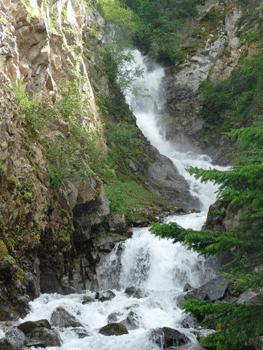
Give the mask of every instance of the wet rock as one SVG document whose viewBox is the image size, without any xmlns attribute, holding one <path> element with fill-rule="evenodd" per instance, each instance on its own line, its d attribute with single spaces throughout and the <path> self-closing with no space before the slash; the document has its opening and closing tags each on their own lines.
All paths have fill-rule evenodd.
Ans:
<svg viewBox="0 0 263 350">
<path fill-rule="evenodd" d="M 19 343 L 21 345 L 23 345 L 27 338 L 23 332 L 20 329 L 16 328 L 11 328 L 13 329 L 9 329 L 5 334 L 6 338 L 12 339 Z"/>
<path fill-rule="evenodd" d="M 120 312 L 114 312 L 110 314 L 109 314 L 107 318 L 108 324 L 112 323 L 116 323 L 118 319 L 118 317 L 122 315 L 122 313 Z"/>
<path fill-rule="evenodd" d="M 130 311 L 126 319 L 120 322 L 123 324 L 124 324 L 127 329 L 130 330 L 138 329 L 141 317 L 134 312 L 135 311 Z"/>
<path fill-rule="evenodd" d="M 63 308 L 61 307 L 59 307 L 52 313 L 51 318 L 51 322 L 52 326 L 61 328 L 76 327 L 83 327 L 82 325 L 76 318 Z"/>
<path fill-rule="evenodd" d="M 183 328 L 193 328 L 199 326 L 199 323 L 196 317 L 192 315 L 188 314 L 184 314 L 180 321 L 180 327 Z"/>
<path fill-rule="evenodd" d="M 82 339 L 86 337 L 90 336 L 90 334 L 86 329 L 82 328 L 76 328 L 74 331 L 77 335 L 79 339 Z"/>
<path fill-rule="evenodd" d="M 128 331 L 124 325 L 120 323 L 111 323 L 103 327 L 99 330 L 99 333 L 104 335 L 107 336 L 114 336 L 112 335 L 118 336 L 126 334 L 128 334 Z"/>
<path fill-rule="evenodd" d="M 96 294 L 95 299 L 97 299 L 102 302 L 111 300 L 115 297 L 115 293 L 109 290 L 110 291 L 106 291 L 98 292 Z"/>
<path fill-rule="evenodd" d="M 184 297 L 185 300 L 194 299 L 201 301 L 207 301 L 214 302 L 217 300 L 221 300 L 227 296 L 228 295 L 231 282 L 232 281 L 226 278 L 222 275 L 220 275 L 198 288 L 196 288 L 188 292 L 187 293 Z"/>
<path fill-rule="evenodd" d="M 183 292 L 186 292 L 191 290 L 192 289 L 194 288 L 188 283 L 186 283 L 184 287 Z"/>
<path fill-rule="evenodd" d="M 128 287 L 125 289 L 125 293 L 130 297 L 133 297 L 139 299 L 145 297 L 146 295 L 141 289 L 137 288 L 132 286 L 133 287 Z"/>
<path fill-rule="evenodd" d="M 160 328 L 152 330 L 151 329 L 150 340 L 155 343 L 162 348 L 168 348 L 174 346 L 178 346 L 186 344 L 190 342 L 190 340 L 187 336 L 176 330 L 168 327 L 162 327 L 164 328 Z"/>
<path fill-rule="evenodd" d="M 127 233 L 128 229 L 128 226 L 124 214 L 118 214 L 111 216 L 109 219 L 110 232 L 121 234 L 123 234 Z"/>
<path fill-rule="evenodd" d="M 87 296 L 83 296 L 82 300 L 82 304 L 86 304 L 90 303 L 95 302 L 95 299 L 93 297 Z"/>
<path fill-rule="evenodd" d="M 13 339 L 9 338 L 4 338 L 0 339 L 0 349 L 3 350 L 21 350 L 21 343 Z"/>
<path fill-rule="evenodd" d="M 24 276 L 24 284 L 26 288 L 27 294 L 30 298 L 30 300 L 34 300 L 35 298 L 39 297 L 40 293 L 40 276 L 34 276 L 32 273 L 28 272 L 26 272 Z M 39 277 L 39 279 L 37 278 Z"/>
</svg>

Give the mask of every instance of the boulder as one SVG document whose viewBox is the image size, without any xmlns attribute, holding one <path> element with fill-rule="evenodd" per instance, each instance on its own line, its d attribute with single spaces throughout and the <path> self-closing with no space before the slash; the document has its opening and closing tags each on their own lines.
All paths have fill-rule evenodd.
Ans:
<svg viewBox="0 0 263 350">
<path fill-rule="evenodd" d="M 124 325 L 120 323 L 111 323 L 103 327 L 99 330 L 99 333 L 104 335 L 107 336 L 118 336 L 126 334 L 128 334 L 128 331 Z"/>
<path fill-rule="evenodd" d="M 10 338 L 3 338 L 1 339 L 0 340 L 0 349 L 3 350 L 21 350 L 21 343 L 18 341 L 14 339 Z"/>
<path fill-rule="evenodd" d="M 83 327 L 82 325 L 76 318 L 63 308 L 61 307 L 59 307 L 52 313 L 51 318 L 51 322 L 52 326 L 62 328 L 74 327 L 72 328 L 79 327 Z"/>
<path fill-rule="evenodd" d="M 41 319 L 43 320 L 33 321 L 28 321 L 20 324 L 17 328 L 21 331 L 26 335 L 33 331 L 37 328 L 44 328 L 51 329 L 51 326 L 47 319 Z"/>
<path fill-rule="evenodd" d="M 151 330 L 150 339 L 153 342 L 162 348 L 168 348 L 174 346 L 178 346 L 186 344 L 190 342 L 190 340 L 187 336 L 176 330 L 171 328 L 165 327 L 161 328 Z"/>
<path fill-rule="evenodd" d="M 95 299 L 97 299 L 102 302 L 111 300 L 115 297 L 115 293 L 109 290 L 110 291 L 106 291 L 98 292 L 96 294 Z"/>
<path fill-rule="evenodd" d="M 215 278 L 198 288 L 196 288 L 186 293 L 185 297 L 183 298 L 187 300 L 190 299 L 195 299 L 201 301 L 207 301 L 214 302 L 217 300 L 221 300 L 225 298 L 229 293 L 230 283 L 231 285 L 231 280 L 227 279 L 223 275 L 219 275 L 219 276 Z"/>
<path fill-rule="evenodd" d="M 60 337 L 56 330 L 41 327 L 37 327 L 29 334 L 30 338 L 29 343 L 28 341 L 27 346 L 37 346 L 34 344 L 44 344 L 40 346 L 42 347 L 53 347 L 61 346 L 61 342 L 62 342 Z M 37 345 L 38 347 L 41 345 Z"/>
<path fill-rule="evenodd" d="M 23 323 L 18 326 L 18 329 L 24 333 L 27 337 L 30 340 L 26 341 L 26 347 L 41 347 L 56 346 L 60 346 L 61 344 L 61 339 L 59 335 L 56 331 L 57 330 L 51 329 L 50 323 L 45 319 L 41 319 L 43 320 L 33 321 L 28 321 Z"/>
</svg>

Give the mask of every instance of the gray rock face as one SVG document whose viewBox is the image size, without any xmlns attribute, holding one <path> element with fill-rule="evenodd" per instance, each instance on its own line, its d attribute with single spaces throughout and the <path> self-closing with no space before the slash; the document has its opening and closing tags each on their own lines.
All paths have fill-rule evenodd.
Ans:
<svg viewBox="0 0 263 350">
<path fill-rule="evenodd" d="M 62 307 L 58 307 L 52 314 L 51 318 L 51 322 L 52 326 L 61 328 L 76 327 L 82 327 L 81 323 L 72 315 Z"/>
<path fill-rule="evenodd" d="M 164 328 L 160 328 L 152 330 L 151 331 L 150 339 L 159 346 L 162 347 L 167 348 L 175 346 L 177 347 L 181 345 L 187 344 L 190 340 L 189 338 L 178 331 L 174 329 L 166 327 L 162 327 Z"/>
<path fill-rule="evenodd" d="M 189 299 L 195 299 L 201 301 L 208 301 L 213 302 L 217 300 L 221 300 L 225 297 L 226 297 L 229 291 L 229 288 L 231 281 L 223 276 L 224 275 L 221 275 L 217 277 L 208 282 L 202 286 L 198 288 L 196 288 L 188 292 L 187 293 L 184 297 L 184 299 L 188 300 Z"/>
<path fill-rule="evenodd" d="M 152 193 L 161 198 L 167 202 L 177 206 L 182 207 L 186 209 L 200 209 L 200 203 L 198 198 L 194 198 L 190 195 L 188 183 L 186 181 L 178 172 L 172 161 L 165 156 L 161 155 L 153 146 L 149 145 L 148 148 L 145 148 L 145 154 L 149 153 L 149 155 L 153 161 L 146 157 L 140 162 L 138 170 L 143 176 L 147 178 L 147 182 L 145 184 Z"/>
</svg>

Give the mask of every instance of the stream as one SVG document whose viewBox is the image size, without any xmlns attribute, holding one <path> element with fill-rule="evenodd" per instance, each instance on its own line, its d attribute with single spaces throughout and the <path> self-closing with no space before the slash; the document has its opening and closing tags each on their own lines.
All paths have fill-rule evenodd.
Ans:
<svg viewBox="0 0 263 350">
<path fill-rule="evenodd" d="M 104 263 L 98 269 L 101 274 L 108 277 L 104 279 L 101 288 L 105 290 L 111 289 L 116 295 L 112 300 L 101 302 L 97 300 L 86 304 L 82 303 L 84 297 L 95 297 L 95 292 L 85 291 L 81 294 L 73 294 L 64 296 L 57 294 L 43 294 L 37 299 L 30 303 L 31 311 L 23 321 L 46 319 L 50 320 L 52 312 L 60 306 L 76 317 L 83 327 L 81 331 L 88 336 L 80 339 L 75 329 L 66 328 L 59 330 L 63 343 L 61 348 L 50 347 L 46 349 L 80 350 L 161 350 L 151 338 L 151 330 L 160 327 L 168 327 L 176 329 L 187 336 L 191 342 L 198 342 L 192 332 L 195 322 L 189 315 L 184 314 L 176 302 L 181 299 L 184 286 L 187 282 L 193 287 L 199 286 L 216 276 L 216 271 L 210 263 L 196 253 L 188 250 L 180 243 L 173 244 L 170 240 L 158 238 L 149 233 L 148 228 L 134 229 L 133 236 L 122 243 L 117 244 Z M 180 173 L 188 181 L 191 195 L 199 198 L 201 205 L 201 212 L 178 216 L 171 216 L 165 219 L 165 222 L 175 221 L 183 227 L 199 230 L 204 223 L 209 206 L 215 201 L 215 188 L 212 183 L 203 184 L 187 173 L 185 169 L 192 165 L 206 169 L 212 167 L 211 160 L 207 155 L 199 155 L 192 152 L 183 153 L 177 149 L 175 145 L 167 141 L 161 129 L 158 116 L 165 103 L 165 96 L 162 87 L 162 80 L 165 74 L 163 68 L 156 64 L 151 63 L 150 70 L 143 56 L 135 50 L 135 64 L 140 64 L 144 69 L 144 74 L 134 82 L 134 87 L 143 89 L 146 93 L 139 96 L 127 92 L 126 99 L 136 117 L 137 124 L 147 138 L 161 153 L 171 159 Z M 99 329 L 107 324 L 110 319 L 120 322 L 124 320 L 130 324 L 129 334 L 109 337 L 99 334 Z M 130 297 L 124 292 L 127 287 L 134 287 L 140 290 L 140 296 Z M 217 165 L 216 169 L 224 169 Z M 118 254 L 121 246 L 122 254 Z"/>
</svg>

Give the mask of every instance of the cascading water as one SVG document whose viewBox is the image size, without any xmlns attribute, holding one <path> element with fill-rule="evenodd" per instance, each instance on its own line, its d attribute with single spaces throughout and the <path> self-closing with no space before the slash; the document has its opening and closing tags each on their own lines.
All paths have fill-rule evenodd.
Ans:
<svg viewBox="0 0 263 350">
<path fill-rule="evenodd" d="M 101 302 L 97 301 L 86 304 L 82 303 L 84 296 L 94 296 L 93 292 L 63 296 L 55 294 L 51 295 L 43 294 L 31 304 L 31 311 L 24 320 L 38 320 L 44 318 L 50 320 L 52 312 L 60 305 L 78 319 L 83 326 L 82 330 L 89 336 L 82 338 L 78 337 L 76 330 L 68 328 L 59 330 L 63 343 L 61 350 L 159 350 L 159 346 L 150 339 L 151 329 L 162 327 L 170 327 L 178 330 L 186 335 L 192 343 L 197 341 L 191 331 L 194 321 L 183 313 L 178 305 L 178 299 L 182 298 L 183 287 L 187 282 L 195 287 L 204 283 L 215 276 L 215 271 L 205 260 L 179 243 L 174 244 L 169 240 L 165 239 L 161 240 L 150 234 L 147 228 L 134 230 L 133 237 L 120 244 L 123 252 L 119 254 L 118 244 L 97 272 L 101 277 L 102 282 L 101 289 L 112 289 L 116 295 L 112 300 Z M 136 50 L 135 55 L 136 61 L 145 69 L 143 77 L 137 79 L 134 84 L 136 88 L 143 88 L 146 93 L 136 96 L 127 93 L 126 97 L 136 117 L 138 126 L 149 140 L 160 152 L 172 160 L 180 173 L 184 176 L 189 183 L 191 194 L 198 197 L 202 204 L 202 212 L 181 216 L 168 217 L 165 222 L 174 221 L 186 228 L 201 229 L 206 217 L 208 206 L 215 200 L 214 187 L 210 184 L 202 184 L 189 175 L 184 169 L 190 166 L 198 166 L 206 169 L 212 167 L 209 157 L 188 152 L 184 153 L 178 151 L 175 146 L 165 140 L 159 124 L 158 115 L 164 105 L 165 100 L 161 85 L 164 71 L 160 66 L 152 64 L 149 70 L 144 62 L 143 56 Z M 107 324 L 113 316 L 116 322 L 124 321 L 130 325 L 129 334 L 120 336 L 107 337 L 97 333 L 99 329 Z M 134 287 L 140 290 L 139 295 L 129 296 L 123 291 L 128 287 Z"/>
</svg>

